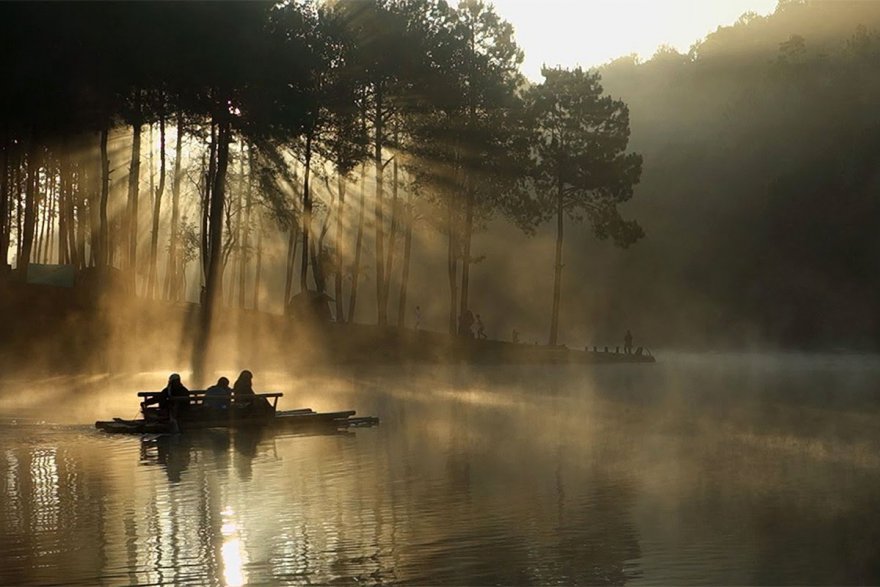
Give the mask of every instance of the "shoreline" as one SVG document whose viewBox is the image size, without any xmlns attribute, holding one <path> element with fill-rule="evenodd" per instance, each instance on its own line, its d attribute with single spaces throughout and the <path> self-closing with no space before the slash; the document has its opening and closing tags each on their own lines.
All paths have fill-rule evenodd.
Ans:
<svg viewBox="0 0 880 587">
<path fill-rule="evenodd" d="M 80 288 L 64 288 L 7 283 L 0 283 L 0 323 L 5 324 L 5 334 L 0 341 L 0 369 L 15 370 L 23 365 L 46 373 L 121 370 L 149 370 L 157 365 L 189 363 L 201 307 L 193 303 L 176 303 L 117 295 L 96 295 Z M 219 359 L 233 355 L 237 361 L 262 368 L 283 366 L 300 368 L 370 364 L 436 364 L 459 363 L 486 364 L 637 364 L 656 362 L 648 350 L 626 354 L 618 347 L 599 347 L 596 351 L 485 339 L 465 338 L 439 332 L 354 323 L 322 322 L 251 310 L 223 307 L 214 325 L 212 348 Z"/>
</svg>

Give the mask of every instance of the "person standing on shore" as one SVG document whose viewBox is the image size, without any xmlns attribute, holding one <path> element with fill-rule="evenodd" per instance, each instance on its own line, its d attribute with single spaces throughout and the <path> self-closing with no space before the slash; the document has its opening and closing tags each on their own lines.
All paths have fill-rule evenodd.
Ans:
<svg viewBox="0 0 880 587">
<path fill-rule="evenodd" d="M 625 354 L 630 354 L 632 350 L 632 346 L 633 338 L 631 333 L 629 329 L 627 329 L 624 339 L 624 350 Z"/>
<path fill-rule="evenodd" d="M 459 322 L 459 336 L 469 338 L 473 338 L 474 336 L 473 330 L 474 316 L 471 310 L 467 309 L 461 314 Z"/>
</svg>

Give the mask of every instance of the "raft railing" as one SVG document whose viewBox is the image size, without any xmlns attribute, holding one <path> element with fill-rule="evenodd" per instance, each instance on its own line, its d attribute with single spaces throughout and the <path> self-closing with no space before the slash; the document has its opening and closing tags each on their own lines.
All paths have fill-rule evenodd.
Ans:
<svg viewBox="0 0 880 587">
<path fill-rule="evenodd" d="M 197 390 L 193 391 L 189 391 L 188 397 L 178 396 L 168 398 L 173 404 L 186 402 L 191 405 L 202 406 L 206 398 L 209 397 L 228 400 L 233 405 L 238 402 L 243 403 L 252 401 L 252 398 L 259 397 L 266 398 L 267 402 L 271 399 L 271 404 L 273 412 L 277 409 L 278 398 L 282 397 L 284 393 L 278 392 L 270 392 L 236 397 L 233 392 L 227 396 L 207 396 L 206 390 Z M 143 398 L 158 398 L 164 395 L 164 391 L 143 391 L 137 393 L 137 396 Z"/>
</svg>

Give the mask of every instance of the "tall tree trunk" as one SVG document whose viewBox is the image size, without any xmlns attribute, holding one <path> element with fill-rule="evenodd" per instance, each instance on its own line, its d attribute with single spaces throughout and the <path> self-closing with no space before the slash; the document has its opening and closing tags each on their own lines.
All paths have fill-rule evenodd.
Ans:
<svg viewBox="0 0 880 587">
<path fill-rule="evenodd" d="M 236 201 L 235 205 L 234 242 L 235 261 L 229 279 L 229 299 L 228 306 L 235 307 L 236 287 L 240 280 L 236 280 L 236 267 L 240 273 L 243 256 L 242 239 L 243 221 L 244 181 L 244 157 L 243 138 L 239 142 L 239 173 L 235 197 Z"/>
<path fill-rule="evenodd" d="M 383 295 L 387 306 L 389 297 L 391 277 L 392 277 L 395 248 L 399 220 L 398 219 L 398 162 L 395 154 L 392 164 L 392 190 L 391 221 L 387 244 L 387 251 L 385 269 L 385 282 L 383 288 Z"/>
<path fill-rule="evenodd" d="M 300 278 L 300 289 L 303 294 L 307 291 L 307 279 L 309 259 L 309 246 L 312 216 L 312 206 L 310 190 L 310 180 L 311 146 L 312 136 L 310 132 L 306 138 L 305 163 L 303 190 L 302 247 Z M 317 269 L 313 267 L 313 273 Z"/>
<path fill-rule="evenodd" d="M 41 187 L 39 181 L 39 169 L 38 167 L 36 178 L 37 183 L 35 192 L 36 210 L 35 243 L 35 252 L 32 250 L 32 256 L 31 263 L 43 263 L 43 238 L 46 233 L 46 222 L 48 207 L 48 183 L 45 192 Z"/>
<path fill-rule="evenodd" d="M 70 254 L 68 246 L 68 233 L 69 229 L 68 224 L 67 208 L 69 204 L 69 195 L 66 183 L 66 166 L 67 150 L 62 146 L 62 152 L 59 154 L 58 165 L 57 211 L 58 227 L 57 250 L 58 264 L 70 264 Z"/>
<path fill-rule="evenodd" d="M 67 244 L 67 262 L 77 268 L 81 267 L 80 262 L 77 237 L 78 231 L 78 223 L 75 216 L 75 211 L 77 199 L 74 189 L 73 172 L 69 153 L 70 149 L 68 143 L 64 143 L 61 158 L 61 163 L 60 170 L 65 203 L 63 210 L 65 217 Z"/>
<path fill-rule="evenodd" d="M 473 167 L 476 161 L 476 152 L 462 158 L 464 163 L 462 171 L 464 175 L 465 207 L 465 219 L 462 238 L 461 283 L 459 305 L 459 316 L 464 316 L 470 311 L 469 304 L 469 279 L 471 260 L 470 250 L 473 227 L 474 201 L 474 192 L 472 179 Z M 472 133 L 474 128 L 476 116 L 476 106 L 474 94 L 475 80 L 474 58 L 476 54 L 476 36 L 473 21 L 468 21 L 469 49 L 467 56 L 467 74 L 468 78 L 467 89 L 467 132 Z M 471 332 L 463 332 L 459 331 L 459 335 L 471 336 Z"/>
<path fill-rule="evenodd" d="M 78 167 L 74 191 L 75 197 L 77 203 L 76 220 L 76 243 L 78 267 L 82 269 L 86 267 L 86 231 L 88 224 L 89 207 L 87 204 L 87 197 L 86 193 L 87 189 L 86 178 L 82 164 L 81 162 Z"/>
<path fill-rule="evenodd" d="M 41 194 L 39 182 L 39 168 L 37 171 L 36 204 L 36 221 L 35 234 L 36 250 L 32 257 L 31 262 L 43 263 L 43 244 L 47 221 L 48 201 L 49 195 L 47 191 Z"/>
<path fill-rule="evenodd" d="M 255 276 L 254 278 L 253 303 L 254 311 L 259 310 L 260 290 L 260 283 L 262 271 L 263 231 L 262 215 L 258 215 L 258 236 L 256 258 Z"/>
<path fill-rule="evenodd" d="M 352 274 L 352 284 L 349 302 L 348 317 L 349 322 L 355 321 L 355 314 L 359 279 L 361 254 L 365 214 L 365 190 L 366 166 L 362 162 L 361 166 L 360 187 L 360 197 L 358 223 L 356 238 L 355 253 Z"/>
<path fill-rule="evenodd" d="M 36 139 L 32 137 L 27 158 L 27 180 L 25 194 L 24 220 L 21 253 L 17 263 L 22 280 L 26 279 L 33 246 L 36 220 L 36 204 L 39 166 L 38 162 L 39 150 Z"/>
<path fill-rule="evenodd" d="M 284 310 L 287 314 L 292 297 L 293 276 L 294 274 L 297 249 L 299 242 L 299 220 L 294 216 L 291 220 L 291 225 L 289 234 L 288 245 L 286 274 L 284 302 Z"/>
<path fill-rule="evenodd" d="M 22 255 L 23 245 L 23 226 L 24 202 L 21 197 L 23 187 L 26 192 L 27 185 L 22 186 L 22 167 L 25 163 L 19 155 L 17 164 L 15 167 L 15 194 L 16 228 L 16 267 L 20 264 Z"/>
<path fill-rule="evenodd" d="M 558 322 L 560 302 L 561 274 L 563 266 L 562 261 L 564 227 L 562 187 L 560 183 L 558 190 L 557 207 L 557 233 L 555 255 L 555 266 L 553 300 L 551 318 L 551 324 L 549 341 L 549 345 L 553 346 L 557 344 L 558 329 Z"/>
<path fill-rule="evenodd" d="M 383 104 L 382 85 L 377 83 L 375 101 L 375 127 L 374 158 L 376 187 L 375 206 L 375 223 L 376 235 L 375 239 L 376 267 L 377 316 L 378 326 L 385 326 L 387 322 L 387 301 L 384 294 L 385 275 L 384 258 L 384 204 L 383 183 L 384 167 L 382 159 L 383 133 L 383 117 L 382 108 Z"/>
<path fill-rule="evenodd" d="M 413 195 L 411 190 L 408 190 L 407 197 L 405 217 L 406 226 L 405 226 L 404 249 L 403 264 L 398 309 L 398 328 L 402 329 L 406 327 L 406 312 L 408 281 L 409 275 L 412 241 L 412 234 L 414 214 L 413 207 Z"/>
<path fill-rule="evenodd" d="M 450 306 L 448 327 L 450 335 L 458 333 L 458 323 L 456 311 L 458 304 L 457 277 L 457 248 L 455 224 L 454 199 L 451 194 L 447 204 L 448 239 L 447 254 L 447 260 L 448 278 L 450 289 Z"/>
<path fill-rule="evenodd" d="M 110 163 L 108 156 L 107 146 L 109 131 L 109 123 L 101 130 L 100 137 L 100 150 L 101 170 L 100 179 L 101 185 L 100 192 L 98 240 L 99 245 L 98 252 L 98 264 L 103 267 L 109 266 L 110 262 L 110 247 L 108 213 L 107 212 L 109 195 Z"/>
<path fill-rule="evenodd" d="M 56 239 L 55 220 L 58 198 L 58 188 L 57 177 L 53 167 L 50 174 L 50 166 L 48 163 L 46 168 L 47 176 L 47 190 L 46 231 L 46 244 L 44 248 L 44 263 L 48 263 L 52 260 L 51 255 L 54 248 Z"/>
<path fill-rule="evenodd" d="M 239 308 L 245 309 L 245 293 L 248 257 L 248 253 L 252 207 L 252 187 L 253 153 L 251 148 L 248 148 L 248 172 L 246 180 L 244 177 L 244 167 L 242 162 L 242 181 L 246 181 L 245 208 L 245 217 L 242 238 L 240 244 L 239 298 Z M 242 159 L 244 159 L 244 145 L 242 142 Z"/>
<path fill-rule="evenodd" d="M 446 251 L 446 261 L 447 271 L 449 278 L 449 334 L 456 334 L 458 331 L 458 322 L 456 311 L 458 308 L 458 275 L 458 255 L 456 254 L 455 229 L 453 225 L 455 221 L 455 215 L 452 209 L 452 202 L 450 202 L 448 207 L 449 225 L 449 239 Z"/>
<path fill-rule="evenodd" d="M 95 170 L 89 166 L 83 164 L 83 177 L 84 187 L 87 191 L 86 195 L 89 218 L 88 232 L 89 236 L 89 254 L 88 267 L 96 267 L 100 266 L 101 260 L 101 240 L 100 201 L 100 187 L 102 170 Z"/>
<path fill-rule="evenodd" d="M 16 262 L 20 255 L 21 232 L 20 211 L 21 177 L 21 170 L 22 160 L 20 147 L 11 148 L 7 162 L 7 211 L 5 234 L 7 249 L 14 245 Z M 16 242 L 12 243 L 12 234 L 13 226 L 16 226 Z M 9 256 L 4 248 L 4 261 L 9 265 Z"/>
<path fill-rule="evenodd" d="M 8 262 L 9 235 L 9 220 L 10 216 L 9 209 L 9 176 L 8 172 L 9 166 L 9 155 L 10 143 L 6 134 L 4 133 L 2 146 L 0 144 L 0 273 L 4 270 Z"/>
<path fill-rule="evenodd" d="M 471 244 L 473 228 L 474 200 L 473 191 L 468 182 L 468 187 L 466 190 L 466 203 L 464 233 L 462 236 L 462 244 L 463 248 L 462 255 L 461 283 L 460 298 L 460 315 L 464 315 L 469 309 L 469 273 L 471 262 Z"/>
<path fill-rule="evenodd" d="M 209 211 L 212 207 L 211 200 L 215 180 L 217 161 L 217 132 L 216 125 L 212 120 L 211 127 L 211 143 L 209 149 L 209 158 L 207 175 L 205 177 L 205 186 L 202 205 L 202 231 L 201 235 L 202 249 L 203 275 L 206 281 L 209 263 L 209 253 L 210 249 L 209 240 Z"/>
<path fill-rule="evenodd" d="M 141 123 L 139 119 L 132 126 L 132 138 L 131 157 L 129 174 L 127 212 L 126 218 L 128 233 L 128 277 L 132 292 L 136 292 L 137 270 L 138 223 L 139 210 L 138 212 L 140 167 L 141 133 Z"/>
<path fill-rule="evenodd" d="M 237 244 L 237 239 L 236 230 L 232 223 L 232 207 L 230 204 L 225 211 L 225 222 L 227 233 L 230 234 L 228 242 L 224 244 L 223 252 L 221 256 L 221 263 L 219 283 L 220 295 L 220 299 L 225 307 L 231 306 L 234 298 L 234 270 L 228 273 L 226 271 L 229 264 L 229 260 L 236 248 Z M 228 280 L 233 283 L 227 284 Z M 230 274 L 233 277 L 227 278 Z M 237 202 L 234 206 L 238 206 Z"/>
<path fill-rule="evenodd" d="M 161 115 L 159 120 L 160 140 L 159 159 L 160 157 L 159 184 L 154 196 L 154 205 L 152 219 L 152 224 L 150 250 L 150 256 L 147 285 L 146 296 L 152 299 L 155 299 L 155 286 L 157 279 L 157 266 L 158 248 L 159 228 L 162 197 L 164 193 L 166 169 L 165 144 L 165 120 L 164 115 Z M 151 142 L 151 153 L 153 151 Z"/>
<path fill-rule="evenodd" d="M 343 306 L 343 255 L 342 251 L 343 241 L 342 237 L 343 227 L 343 222 L 346 182 L 344 177 L 338 173 L 337 180 L 339 198 L 336 211 L 335 246 L 336 266 L 334 290 L 336 314 L 335 317 L 337 323 L 345 323 L 345 318 Z"/>
<path fill-rule="evenodd" d="M 45 244 L 43 254 L 43 263 L 49 263 L 52 259 L 52 252 L 55 246 L 55 217 L 57 205 L 58 190 L 57 181 L 57 177 L 51 164 L 51 160 L 47 158 L 47 163 L 45 169 L 47 178 L 46 193 L 46 223 Z"/>
<path fill-rule="evenodd" d="M 464 158 L 465 212 L 465 219 L 463 239 L 461 284 L 460 299 L 460 315 L 462 316 L 469 311 L 469 280 L 471 260 L 471 247 L 473 227 L 474 199 L 473 167 L 476 162 L 476 153 L 471 156 Z M 467 126 L 469 133 L 473 131 L 476 119 L 476 101 L 474 97 L 474 81 L 475 77 L 474 64 L 474 57 L 476 53 L 476 38 L 475 29 L 472 22 L 469 22 L 469 38 L 470 50 L 468 54 L 468 94 L 467 98 L 468 110 Z M 458 333 L 470 335 L 470 333 Z"/>
<path fill-rule="evenodd" d="M 325 293 L 325 285 L 322 272 L 320 268 L 320 264 L 318 255 L 319 243 L 318 239 L 313 237 L 310 241 L 309 253 L 311 260 L 313 280 L 315 286 L 315 290 L 320 293 Z"/>
<path fill-rule="evenodd" d="M 47 159 L 47 163 L 45 169 L 47 178 L 46 193 L 46 221 L 45 244 L 43 252 L 43 263 L 50 263 L 52 259 L 51 255 L 55 245 L 55 216 L 57 204 L 57 178 L 54 171 L 51 167 L 51 160 Z"/>
<path fill-rule="evenodd" d="M 148 136 L 148 162 L 148 193 L 151 199 L 152 206 L 155 207 L 155 196 L 156 192 L 155 185 L 155 151 L 154 147 L 155 142 L 154 137 L 154 124 L 151 122 L 148 126 L 149 131 Z"/>
<path fill-rule="evenodd" d="M 178 251 L 179 243 L 179 209 L 183 128 L 183 114 L 177 113 L 177 132 L 175 150 L 174 174 L 172 180 L 172 208 L 169 241 L 169 254 L 166 266 L 165 285 L 166 298 L 173 301 L 179 301 L 180 281 L 178 270 L 180 264 Z"/>
<path fill-rule="evenodd" d="M 211 331 L 215 310 L 220 301 L 220 287 L 223 238 L 223 222 L 225 199 L 225 187 L 228 164 L 230 133 L 230 122 L 225 112 L 220 120 L 217 136 L 217 162 L 211 196 L 209 219 L 209 242 L 208 269 L 206 277 L 205 304 L 202 309 L 199 333 L 196 344 L 193 365 L 193 373 L 195 384 L 200 385 L 205 384 L 205 379 L 207 363 L 211 356 Z"/>
<path fill-rule="evenodd" d="M 2 159 L 0 159 L 0 270 L 4 269 L 8 264 L 8 255 L 11 237 L 11 222 L 12 218 L 11 197 L 12 190 L 10 186 L 10 177 L 11 143 L 8 138 L 8 135 L 4 135 L 4 142 L 2 146 Z"/>
<path fill-rule="evenodd" d="M 336 197 L 330 189 L 328 184 L 327 188 L 329 197 L 329 201 L 327 205 L 327 211 L 325 214 L 317 237 L 313 237 L 311 251 L 313 272 L 313 276 L 317 290 L 323 293 L 326 293 L 326 283 L 323 260 L 323 253 L 325 249 L 325 239 L 328 233 L 331 219 L 332 217 L 331 212 L 335 206 Z"/>
<path fill-rule="evenodd" d="M 21 178 L 23 161 L 20 147 L 15 149 L 12 153 L 13 158 L 9 164 L 8 195 L 8 208 L 9 220 L 6 232 L 7 243 L 9 247 L 14 247 L 14 251 L 16 262 L 20 258 L 21 230 Z M 12 243 L 12 237 L 13 227 L 15 227 L 16 241 Z"/>
</svg>

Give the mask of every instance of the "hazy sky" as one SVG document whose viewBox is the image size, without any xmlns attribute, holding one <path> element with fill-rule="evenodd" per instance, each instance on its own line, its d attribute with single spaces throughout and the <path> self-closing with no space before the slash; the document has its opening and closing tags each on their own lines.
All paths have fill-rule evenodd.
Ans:
<svg viewBox="0 0 880 587">
<path fill-rule="evenodd" d="M 516 28 L 517 43 L 525 52 L 523 71 L 529 79 L 540 80 L 541 64 L 592 67 L 626 54 L 637 53 L 644 58 L 649 58 L 660 44 L 669 44 L 684 52 L 695 42 L 722 25 L 733 24 L 744 12 L 753 11 L 763 15 L 775 10 L 777 0 L 491 0 L 499 14 Z"/>
</svg>

